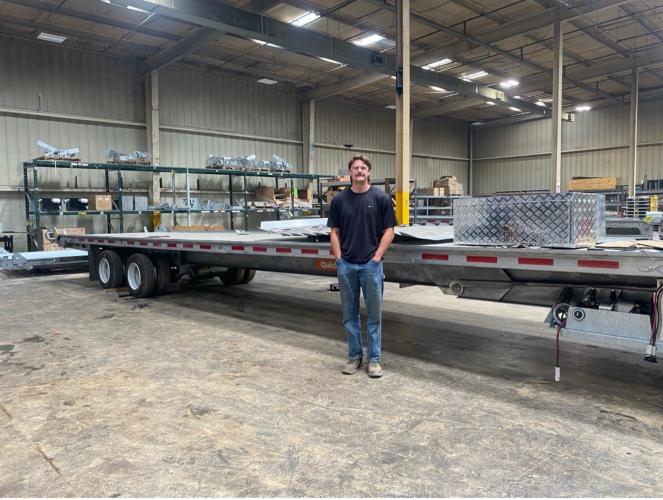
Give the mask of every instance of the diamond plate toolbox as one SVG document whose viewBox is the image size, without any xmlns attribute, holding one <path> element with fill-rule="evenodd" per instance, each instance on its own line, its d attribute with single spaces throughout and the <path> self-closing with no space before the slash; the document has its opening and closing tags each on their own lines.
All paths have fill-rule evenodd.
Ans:
<svg viewBox="0 0 663 500">
<path fill-rule="evenodd" d="M 557 247 L 563 248 L 592 247 L 605 232 L 605 199 L 603 195 L 595 194 L 570 192 L 568 193 L 546 193 L 514 196 L 504 195 L 480 198 L 460 198 L 455 200 L 453 206 L 454 243 L 465 245 Z"/>
</svg>

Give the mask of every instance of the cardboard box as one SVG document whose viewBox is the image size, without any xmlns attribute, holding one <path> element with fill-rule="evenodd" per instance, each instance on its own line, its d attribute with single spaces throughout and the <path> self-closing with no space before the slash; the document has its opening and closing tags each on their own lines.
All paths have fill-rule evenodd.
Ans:
<svg viewBox="0 0 663 500">
<path fill-rule="evenodd" d="M 111 195 L 92 195 L 89 199 L 89 210 L 96 211 L 109 211 L 113 209 L 112 200 Z"/>
<path fill-rule="evenodd" d="M 442 188 L 443 193 L 439 195 L 461 195 L 463 192 L 463 188 L 462 183 L 458 182 L 457 178 L 454 176 L 445 176 L 433 182 L 434 188 Z"/>
<path fill-rule="evenodd" d="M 255 194 L 256 200 L 261 201 L 268 201 L 273 203 L 275 199 L 275 192 L 273 186 L 257 186 L 255 189 Z"/>
<path fill-rule="evenodd" d="M 617 188 L 619 184 L 619 178 L 615 177 L 579 177 L 569 180 L 567 185 L 568 191 L 586 191 L 609 190 L 613 190 Z"/>
<path fill-rule="evenodd" d="M 335 178 L 335 182 L 351 182 L 351 179 L 349 175 L 344 175 L 342 176 L 338 176 Z"/>
<path fill-rule="evenodd" d="M 330 190 L 325 193 L 325 200 L 327 203 L 331 203 L 332 199 L 340 193 L 342 191 L 334 190 Z"/>
<path fill-rule="evenodd" d="M 85 228 L 79 227 L 72 227 L 70 228 L 55 228 L 55 230 L 46 229 L 42 229 L 42 237 L 43 247 L 44 251 L 53 251 L 63 249 L 58 244 L 57 239 L 53 240 L 49 240 L 47 235 L 51 234 L 52 237 L 54 234 L 61 235 L 82 235 L 86 234 Z"/>
<path fill-rule="evenodd" d="M 306 201 L 311 202 L 313 198 L 313 190 L 309 188 L 305 189 L 299 189 L 297 192 L 297 199 Z"/>
</svg>

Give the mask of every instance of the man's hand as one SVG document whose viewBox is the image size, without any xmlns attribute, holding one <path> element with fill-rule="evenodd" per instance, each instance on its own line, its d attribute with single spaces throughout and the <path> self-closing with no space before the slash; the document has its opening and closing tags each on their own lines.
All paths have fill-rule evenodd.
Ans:
<svg viewBox="0 0 663 500">
<path fill-rule="evenodd" d="M 372 258 L 372 259 L 374 262 L 379 263 L 382 261 L 382 257 L 378 257 L 377 255 Z"/>
</svg>

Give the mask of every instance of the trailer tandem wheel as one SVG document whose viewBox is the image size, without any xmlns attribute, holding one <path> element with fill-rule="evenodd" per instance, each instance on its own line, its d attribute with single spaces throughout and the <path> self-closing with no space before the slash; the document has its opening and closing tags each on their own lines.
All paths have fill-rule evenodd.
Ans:
<svg viewBox="0 0 663 500">
<path fill-rule="evenodd" d="M 117 252 L 112 250 L 105 250 L 101 252 L 97 261 L 97 271 L 102 287 L 106 289 L 118 288 L 122 286 L 125 278 L 123 261 Z"/>
<path fill-rule="evenodd" d="M 144 298 L 152 296 L 154 294 L 157 281 L 157 273 L 154 265 L 147 255 L 137 253 L 131 255 L 127 262 L 126 270 L 128 290 L 131 295 L 138 298 Z"/>
</svg>

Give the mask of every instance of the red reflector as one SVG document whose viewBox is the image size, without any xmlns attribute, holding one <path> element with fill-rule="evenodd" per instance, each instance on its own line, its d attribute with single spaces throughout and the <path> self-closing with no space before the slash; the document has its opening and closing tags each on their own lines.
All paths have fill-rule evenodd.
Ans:
<svg viewBox="0 0 663 500">
<path fill-rule="evenodd" d="M 241 246 L 237 245 L 235 246 L 231 246 L 231 249 L 235 251 L 242 251 L 244 250 L 244 246 Z"/>
<path fill-rule="evenodd" d="M 292 249 L 290 248 L 281 247 L 277 247 L 276 250 L 277 253 L 291 253 L 292 251 Z"/>
<path fill-rule="evenodd" d="M 128 245 L 135 245 L 136 242 L 134 241 L 129 240 L 125 243 Z"/>
<path fill-rule="evenodd" d="M 161 243 L 159 242 L 153 242 L 152 245 L 153 247 L 157 247 L 161 246 Z"/>
<path fill-rule="evenodd" d="M 593 260 L 578 260 L 577 263 L 578 267 L 596 268 L 609 269 L 619 269 L 620 265 L 621 264 L 617 261 Z"/>
<path fill-rule="evenodd" d="M 176 248 L 177 246 L 177 244 L 175 243 L 167 243 L 167 246 L 170 248 Z"/>
<path fill-rule="evenodd" d="M 200 249 L 204 249 L 209 250 L 212 248 L 210 244 L 201 244 L 199 245 Z"/>
<path fill-rule="evenodd" d="M 195 246 L 191 243 L 184 243 L 183 246 L 183 248 L 190 248 L 190 249 L 194 247 Z"/>
<path fill-rule="evenodd" d="M 254 252 L 266 252 L 267 250 L 267 248 L 266 247 L 254 246 L 253 249 Z"/>
<path fill-rule="evenodd" d="M 316 249 L 309 249 L 303 248 L 305 249 L 301 249 L 301 253 L 304 254 L 318 254 L 318 250 Z"/>
<path fill-rule="evenodd" d="M 446 261 L 448 260 L 448 256 L 449 255 L 445 254 L 426 253 L 422 254 L 422 259 L 425 260 L 442 260 Z"/>
<path fill-rule="evenodd" d="M 550 266 L 554 265 L 554 260 L 551 258 L 544 258 L 522 257 L 518 257 L 518 264 L 525 265 L 541 265 Z"/>
<path fill-rule="evenodd" d="M 497 259 L 498 260 L 496 256 L 467 256 L 466 259 L 467 262 L 482 263 L 497 263 Z"/>
<path fill-rule="evenodd" d="M 148 242 L 144 241 L 142 241 L 138 243 L 140 244 L 138 245 L 143 246 L 148 246 Z"/>
</svg>

